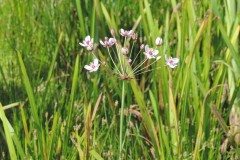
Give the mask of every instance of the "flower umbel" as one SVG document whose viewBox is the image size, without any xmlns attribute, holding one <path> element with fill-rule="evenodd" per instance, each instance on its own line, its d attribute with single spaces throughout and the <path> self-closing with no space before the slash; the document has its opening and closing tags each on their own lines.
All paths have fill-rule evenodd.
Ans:
<svg viewBox="0 0 240 160">
<path fill-rule="evenodd" d="M 91 40 L 91 38 L 89 35 L 87 36 L 86 37 L 83 41 L 83 43 L 80 42 L 79 44 L 84 47 L 86 47 L 88 51 L 92 51 L 93 49 L 93 37 Z"/>
<path fill-rule="evenodd" d="M 92 61 L 89 65 L 85 65 L 84 68 L 90 72 L 94 72 L 97 71 L 100 65 L 98 62 L 99 61 L 96 57 L 93 62 Z"/>
<path fill-rule="evenodd" d="M 161 56 L 157 55 L 160 53 L 156 46 L 161 46 L 163 42 L 162 38 L 157 37 L 155 41 L 155 47 L 151 48 L 148 44 L 141 44 L 136 54 L 133 54 L 135 51 L 134 45 L 138 38 L 137 34 L 132 31 L 134 30 L 129 30 L 120 29 L 119 33 L 123 36 L 123 43 L 121 43 L 121 40 L 116 40 L 115 36 L 115 32 L 111 29 L 112 38 L 105 37 L 104 41 L 100 40 L 100 44 L 107 49 L 108 54 L 110 59 L 112 63 L 107 66 L 111 67 L 113 72 L 118 76 L 120 80 L 125 80 L 134 79 L 136 75 L 137 75 L 157 69 L 162 68 L 160 67 L 153 68 L 152 65 L 160 60 Z M 97 71 L 100 65 L 99 62 L 103 64 L 102 66 L 106 66 L 106 62 L 102 62 L 98 59 L 97 59 L 95 54 L 93 50 L 93 39 L 90 38 L 90 36 L 87 36 L 84 41 L 80 45 L 87 48 L 95 58 L 89 65 L 85 65 L 84 68 L 90 72 L 94 72 Z M 179 63 L 179 59 L 165 56 L 166 65 L 174 69 Z M 145 57 L 142 61 L 140 57 L 142 52 Z"/>
</svg>

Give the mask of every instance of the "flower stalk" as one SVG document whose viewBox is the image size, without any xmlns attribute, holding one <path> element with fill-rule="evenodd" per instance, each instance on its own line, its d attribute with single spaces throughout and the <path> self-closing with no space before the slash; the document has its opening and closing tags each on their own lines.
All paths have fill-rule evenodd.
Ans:
<svg viewBox="0 0 240 160">
<path fill-rule="evenodd" d="M 125 93 L 125 81 L 122 81 L 122 88 L 121 103 L 120 118 L 120 129 L 119 138 L 120 136 L 119 143 L 119 160 L 123 159 L 121 158 L 122 156 L 122 151 L 123 145 L 122 147 L 123 142 L 122 144 L 123 140 L 122 141 L 123 137 L 122 139 L 123 135 L 123 129 L 124 113 L 124 107 L 125 95 L 124 97 Z"/>
</svg>

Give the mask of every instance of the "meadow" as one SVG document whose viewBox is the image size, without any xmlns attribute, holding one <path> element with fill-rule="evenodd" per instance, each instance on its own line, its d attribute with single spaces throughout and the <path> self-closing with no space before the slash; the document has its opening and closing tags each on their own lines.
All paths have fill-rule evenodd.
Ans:
<svg viewBox="0 0 240 160">
<path fill-rule="evenodd" d="M 236 0 L 184 0 L 180 1 L 172 0 L 44 0 L 0 0 L 0 159 L 46 160 L 105 159 L 160 160 L 191 159 L 195 160 L 228 159 L 240 159 L 240 60 L 239 47 L 240 15 L 240 2 Z M 89 72 L 86 66 L 92 62 L 94 58 L 98 58 L 100 66 Z M 176 58 L 180 61 L 174 67 L 168 64 L 164 56 Z M 81 45 L 87 36 L 93 37 L 93 44 L 88 48 Z M 158 57 L 148 58 L 146 45 L 152 48 L 154 52 L 158 53 Z M 137 33 L 132 35 L 122 35 L 121 29 Z M 156 45 L 156 37 L 162 37 L 162 42 Z M 114 37 L 118 41 L 111 41 L 106 37 Z M 131 60 L 134 65 L 129 61 L 128 56 L 137 58 Z M 104 42 L 105 46 L 101 45 L 100 40 Z M 109 42 L 108 47 L 105 42 Z"/>
</svg>

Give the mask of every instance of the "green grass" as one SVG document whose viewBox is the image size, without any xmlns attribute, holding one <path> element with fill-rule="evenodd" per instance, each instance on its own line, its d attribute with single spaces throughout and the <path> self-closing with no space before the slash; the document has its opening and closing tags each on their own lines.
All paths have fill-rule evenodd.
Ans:
<svg viewBox="0 0 240 160">
<path fill-rule="evenodd" d="M 121 155 L 123 159 L 216 159 L 239 159 L 240 155 L 239 141 L 235 141 L 234 137 L 237 131 L 229 120 L 232 114 L 239 117 L 240 97 L 239 89 L 240 85 L 239 23 L 240 2 L 232 0 L 208 0 L 198 1 L 184 0 L 180 2 L 175 0 L 167 1 L 142 0 L 138 1 L 116 0 L 71 0 L 50 1 L 34 0 L 9 0 L 0 2 L 0 118 L 0 159 L 118 159 Z M 92 36 L 96 44 L 106 36 L 110 37 L 110 30 L 115 29 L 116 37 L 121 38 L 118 32 L 119 28 L 134 29 L 139 37 L 132 54 L 136 55 L 139 47 L 143 43 L 153 46 L 157 36 L 163 37 L 163 45 L 157 48 L 161 56 L 167 55 L 180 58 L 180 63 L 174 70 L 166 67 L 163 59 L 152 66 L 163 68 L 139 75 L 134 79 L 124 82 L 124 90 L 122 94 L 122 81 L 111 73 L 108 67 L 103 67 L 97 72 L 89 73 L 82 67 L 92 61 L 92 55 L 78 44 L 88 35 Z M 110 61 L 107 51 L 98 45 L 95 53 L 103 61 Z M 227 136 L 229 141 L 227 149 L 221 152 L 224 141 Z M 140 55 L 139 61 L 144 59 L 144 55 Z M 240 117 L 236 123 L 240 123 Z"/>
</svg>

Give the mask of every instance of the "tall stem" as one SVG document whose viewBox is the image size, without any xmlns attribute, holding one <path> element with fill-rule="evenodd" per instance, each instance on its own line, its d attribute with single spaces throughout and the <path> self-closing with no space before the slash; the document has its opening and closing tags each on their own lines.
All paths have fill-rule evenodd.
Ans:
<svg viewBox="0 0 240 160">
<path fill-rule="evenodd" d="M 120 140 L 119 147 L 119 160 L 123 159 L 121 158 L 122 154 L 122 143 L 123 129 L 123 122 L 124 116 L 123 118 L 124 110 L 124 102 L 125 94 L 124 96 L 125 92 L 125 86 L 124 82 L 125 83 L 123 79 L 122 84 L 122 90 L 121 105 L 120 120 L 120 138 L 119 142 Z"/>
</svg>

